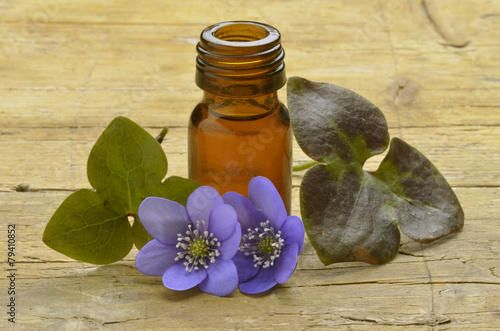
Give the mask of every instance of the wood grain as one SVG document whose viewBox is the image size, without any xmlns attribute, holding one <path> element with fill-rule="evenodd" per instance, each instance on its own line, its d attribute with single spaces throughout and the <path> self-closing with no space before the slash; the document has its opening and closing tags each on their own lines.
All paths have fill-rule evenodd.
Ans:
<svg viewBox="0 0 500 331">
<path fill-rule="evenodd" d="M 2 308 L 8 303 L 7 224 L 16 224 L 16 324 L 9 323 L 5 312 L 0 319 L 0 328 L 27 330 L 242 329 L 401 330 L 495 330 L 500 324 L 500 71 L 500 2 L 493 0 L 325 1 L 318 0 L 304 1 L 179 1 L 13 0 L 0 2 L 0 158 L 1 271 L 0 284 Z M 451 184 L 465 209 L 466 221 L 462 232 L 425 246 L 404 238 L 397 259 L 381 267 L 349 262 L 323 267 L 307 240 L 296 271 L 288 282 L 263 295 L 247 296 L 238 291 L 226 298 L 211 297 L 195 289 L 184 292 L 173 292 L 163 287 L 160 278 L 143 276 L 134 267 L 135 248 L 123 261 L 103 267 L 77 262 L 47 248 L 40 240 L 46 223 L 64 198 L 79 187 L 89 187 L 86 175 L 86 160 L 95 140 L 115 116 L 127 116 L 155 135 L 166 125 L 171 129 L 162 145 L 169 159 L 169 175 L 186 176 L 186 128 L 190 111 L 202 95 L 194 83 L 195 45 L 203 28 L 216 22 L 235 19 L 257 20 L 276 26 L 282 33 L 288 75 L 336 84 L 354 90 L 379 106 L 387 117 L 391 135 L 402 138 L 428 156 Z M 300 214 L 298 198 L 302 172 L 296 172 L 293 179 L 293 214 Z M 294 164 L 308 161 L 308 157 L 294 144 Z M 365 168 L 375 170 L 383 155 L 369 159 Z M 280 96 L 286 104 L 284 89 Z"/>
</svg>

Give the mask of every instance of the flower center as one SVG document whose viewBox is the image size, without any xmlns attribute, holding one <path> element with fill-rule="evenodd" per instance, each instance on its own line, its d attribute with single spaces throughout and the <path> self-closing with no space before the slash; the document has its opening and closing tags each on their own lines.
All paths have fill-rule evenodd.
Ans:
<svg viewBox="0 0 500 331">
<path fill-rule="evenodd" d="M 205 256 L 209 248 L 209 247 L 201 237 L 197 239 L 196 239 L 190 244 L 189 248 L 189 252 L 194 256 L 198 258 Z"/>
<path fill-rule="evenodd" d="M 276 242 L 274 238 L 270 237 L 264 237 L 266 238 L 262 238 L 258 244 L 259 250 L 260 248 L 260 252 L 265 253 L 269 253 L 269 254 L 273 253 L 276 249 L 276 247 L 272 245 Z"/>
<path fill-rule="evenodd" d="M 264 269 L 274 265 L 274 261 L 280 256 L 281 250 L 284 245 L 284 240 L 281 236 L 281 231 L 275 232 L 274 228 L 269 226 L 269 219 L 265 222 L 260 223 L 260 227 L 253 229 L 247 229 L 247 234 L 243 234 L 243 241 L 238 250 L 242 252 L 247 256 L 253 255 L 254 267 L 262 266 Z"/>
<path fill-rule="evenodd" d="M 180 249 L 174 261 L 185 260 L 184 264 L 186 271 L 200 270 L 199 269 L 202 265 L 205 269 L 209 269 L 209 263 L 213 263 L 216 261 L 216 257 L 220 255 L 218 248 L 222 244 L 214 237 L 213 233 L 209 233 L 206 229 L 206 225 L 205 221 L 197 221 L 195 228 L 192 223 L 188 225 L 188 229 L 185 234 L 178 234 L 178 242 L 175 247 Z"/>
</svg>

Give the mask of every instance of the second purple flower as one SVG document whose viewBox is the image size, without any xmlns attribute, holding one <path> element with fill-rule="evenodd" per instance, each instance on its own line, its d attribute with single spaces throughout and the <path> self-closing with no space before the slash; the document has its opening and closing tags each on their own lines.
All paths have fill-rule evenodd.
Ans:
<svg viewBox="0 0 500 331">
<path fill-rule="evenodd" d="M 281 198 L 278 192 L 270 180 L 264 177 L 255 177 L 250 181 L 248 191 L 248 199 L 242 195 L 234 192 L 229 192 L 223 195 L 224 202 L 233 207 L 238 215 L 238 221 L 241 225 L 242 233 L 242 242 L 237 253 L 233 259 L 237 268 L 240 285 L 240 291 L 247 293 L 258 293 L 266 291 L 278 283 L 283 283 L 287 281 L 295 269 L 298 256 L 301 252 L 303 247 L 305 232 L 302 221 L 297 216 L 288 216 Z"/>
</svg>

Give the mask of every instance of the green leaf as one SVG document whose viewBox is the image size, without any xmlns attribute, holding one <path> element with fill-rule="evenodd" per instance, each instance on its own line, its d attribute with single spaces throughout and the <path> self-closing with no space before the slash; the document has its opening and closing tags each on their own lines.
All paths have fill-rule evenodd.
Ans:
<svg viewBox="0 0 500 331">
<path fill-rule="evenodd" d="M 171 176 L 164 181 L 158 188 L 157 195 L 164 198 L 175 201 L 185 206 L 187 202 L 188 197 L 194 190 L 200 186 L 200 184 L 192 180 L 185 178 L 177 176 Z"/>
<path fill-rule="evenodd" d="M 124 258 L 132 248 L 133 240 L 131 228 L 127 216 L 118 213 L 95 192 L 87 189 L 80 189 L 67 197 L 56 211 L 47 225 L 43 235 L 43 239 L 46 245 L 74 259 L 95 264 L 107 264 Z"/>
<path fill-rule="evenodd" d="M 151 240 L 154 238 L 146 231 L 146 230 L 142 224 L 138 216 L 139 215 L 134 215 L 134 222 L 132 226 L 132 232 L 135 246 L 140 250 L 145 245 Z"/>
<path fill-rule="evenodd" d="M 198 183 L 192 180 L 176 176 L 171 176 L 158 186 L 151 191 L 151 196 L 156 196 L 175 201 L 185 206 L 189 196 L 199 185 Z M 132 231 L 133 233 L 135 246 L 140 249 L 153 238 L 145 229 L 137 215 L 134 215 L 134 223 L 132 227 Z"/>
<path fill-rule="evenodd" d="M 446 180 L 433 164 L 420 152 L 400 139 L 393 137 L 390 149 L 374 175 L 386 184 L 397 197 L 395 207 L 396 207 L 395 216 L 398 220 L 401 230 L 409 237 L 419 242 L 428 243 L 447 235 L 461 230 L 464 223 L 464 214 L 458 199 Z"/>
<path fill-rule="evenodd" d="M 158 142 L 140 126 L 125 117 L 119 117 L 113 120 L 94 145 L 90 153 L 87 165 L 87 173 L 89 182 L 104 199 L 118 212 L 124 214 L 135 214 L 140 203 L 147 197 L 156 192 L 157 188 L 166 174 L 168 167 L 167 159 Z"/>
<path fill-rule="evenodd" d="M 426 157 L 400 139 L 393 138 L 390 150 L 377 171 L 373 174 L 363 170 L 363 165 L 369 157 L 381 153 L 388 147 L 389 135 L 385 118 L 380 110 L 370 102 L 353 92 L 330 84 L 312 82 L 296 76 L 288 80 L 288 104 L 293 128 L 297 141 L 306 154 L 315 160 L 324 163 L 315 165 L 307 171 L 302 180 L 300 193 L 301 213 L 307 234 L 321 261 L 325 264 L 347 261 L 361 261 L 374 264 L 387 263 L 397 255 L 400 241 L 399 227 L 409 237 L 421 242 L 429 242 L 453 232 L 459 231 L 463 226 L 464 216 L 460 205 L 453 191 L 444 178 Z"/>
<path fill-rule="evenodd" d="M 161 182 L 167 173 L 168 166 L 167 159 L 158 141 L 133 121 L 123 117 L 118 117 L 112 121 L 96 142 L 90 153 L 87 165 L 87 173 L 89 182 L 97 191 L 81 190 L 69 196 L 56 211 L 48 223 L 43 236 L 43 241 L 51 248 L 74 259 L 97 264 L 106 264 L 120 260 L 131 250 L 133 242 L 140 249 L 152 238 L 142 225 L 137 215 L 139 205 L 148 196 L 158 196 L 177 201 L 185 205 L 187 198 L 199 184 L 189 179 L 173 176 Z M 134 220 L 132 227 L 127 219 L 132 216 Z"/>
<path fill-rule="evenodd" d="M 380 264 L 388 262 L 394 258 L 398 251 L 400 240 L 400 234 L 391 208 L 389 191 L 382 184 L 369 174 L 353 167 L 343 173 L 343 179 L 338 178 L 335 170 L 330 169 L 328 165 L 315 165 L 307 171 L 302 181 L 300 191 L 301 213 L 309 240 L 315 249 L 320 259 L 325 265 L 337 262 L 350 261 L 361 261 L 373 264 Z"/>
<path fill-rule="evenodd" d="M 288 80 L 288 102 L 291 114 L 291 120 L 297 142 L 305 153 L 314 160 L 327 162 L 339 159 L 346 164 L 354 162 L 362 164 L 371 156 L 382 153 L 387 147 L 389 142 L 389 137 L 386 120 L 381 111 L 369 101 L 353 92 L 344 88 L 330 84 L 313 82 L 297 77 L 293 77 Z"/>
</svg>

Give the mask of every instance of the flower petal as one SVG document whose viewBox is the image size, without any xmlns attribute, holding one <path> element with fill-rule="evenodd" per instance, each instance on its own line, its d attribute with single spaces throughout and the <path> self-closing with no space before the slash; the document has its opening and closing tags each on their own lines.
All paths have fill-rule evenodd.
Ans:
<svg viewBox="0 0 500 331">
<path fill-rule="evenodd" d="M 206 271 L 207 275 L 206 279 L 199 284 L 200 288 L 203 292 L 219 296 L 226 296 L 234 292 L 238 286 L 238 276 L 236 267 L 233 261 L 229 260 L 224 260 L 218 259 L 215 263 L 211 264 Z"/>
<path fill-rule="evenodd" d="M 189 197 L 187 201 L 186 208 L 190 218 L 195 225 L 197 221 L 205 221 L 208 226 L 209 218 L 209 214 L 211 210 L 220 205 L 224 203 L 219 193 L 212 187 L 205 186 L 201 186 L 194 191 Z"/>
<path fill-rule="evenodd" d="M 278 259 L 275 263 L 275 274 L 274 276 L 277 283 L 283 283 L 287 281 L 293 273 L 297 264 L 297 260 L 298 254 L 297 255 L 298 246 L 295 242 L 291 244 L 284 246 Z"/>
<path fill-rule="evenodd" d="M 260 268 L 259 272 L 253 278 L 246 282 L 240 284 L 240 291 L 245 293 L 254 294 L 263 292 L 268 290 L 278 283 L 276 281 L 274 278 L 274 270 L 273 266 L 268 268 Z"/>
<path fill-rule="evenodd" d="M 207 274 L 204 268 L 198 270 L 194 270 L 190 272 L 185 270 L 183 262 L 178 261 L 169 268 L 166 271 L 163 276 L 163 282 L 166 287 L 173 290 L 178 290 L 180 291 L 189 289 L 201 283 L 207 276 Z"/>
<path fill-rule="evenodd" d="M 224 260 L 228 260 L 232 259 L 237 252 L 239 247 L 241 243 L 241 237 L 242 239 L 240 224 L 235 222 L 234 230 L 232 234 L 227 239 L 223 241 L 220 247 L 218 248 L 220 255 L 218 258 Z"/>
<path fill-rule="evenodd" d="M 259 176 L 260 177 L 255 177 L 250 181 L 248 189 L 249 199 L 257 210 L 261 212 L 266 219 L 270 221 L 270 225 L 279 230 L 282 227 L 283 223 L 287 217 L 287 213 L 283 202 L 277 190 L 269 179 Z"/>
<path fill-rule="evenodd" d="M 158 241 L 153 239 L 144 246 L 138 253 L 135 260 L 136 268 L 142 273 L 151 276 L 162 276 L 168 268 L 174 264 L 178 249 L 173 246 L 165 245 Z"/>
<path fill-rule="evenodd" d="M 298 244 L 298 256 L 302 251 L 303 245 L 304 243 L 305 231 L 303 223 L 299 217 L 291 215 L 287 217 L 284 224 L 281 229 L 281 236 L 284 240 L 284 245 L 288 245 L 294 242 Z"/>
<path fill-rule="evenodd" d="M 209 222 L 208 231 L 213 234 L 220 242 L 224 241 L 230 237 L 233 233 L 237 223 L 238 225 L 236 212 L 232 206 L 225 204 L 223 204 L 218 206 L 211 210 L 209 217 Z"/>
<path fill-rule="evenodd" d="M 189 223 L 189 217 L 184 207 L 180 204 L 174 201 L 156 197 L 148 197 L 140 204 L 138 213 L 140 220 L 149 234 L 153 236 L 155 239 L 164 244 L 174 246 L 177 244 L 177 234 L 180 233 L 184 234 Z"/>
<path fill-rule="evenodd" d="M 237 252 L 233 259 L 232 259 L 236 266 L 238 273 L 238 277 L 240 282 L 246 282 L 251 278 L 256 275 L 260 267 L 254 267 L 253 255 L 246 256 L 244 252 Z"/>
<path fill-rule="evenodd" d="M 226 192 L 222 197 L 225 203 L 232 206 L 235 210 L 238 216 L 238 221 L 241 225 L 242 231 L 246 233 L 248 228 L 252 228 L 259 227 L 261 222 L 265 222 L 266 220 L 262 214 L 258 212 L 249 200 L 244 196 L 238 193 L 234 192 Z"/>
</svg>

